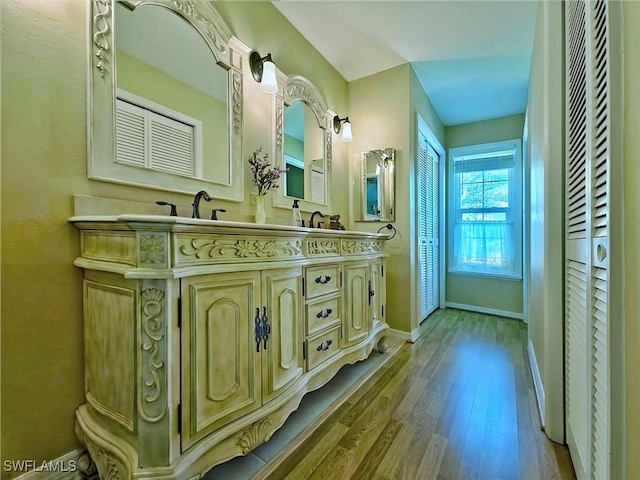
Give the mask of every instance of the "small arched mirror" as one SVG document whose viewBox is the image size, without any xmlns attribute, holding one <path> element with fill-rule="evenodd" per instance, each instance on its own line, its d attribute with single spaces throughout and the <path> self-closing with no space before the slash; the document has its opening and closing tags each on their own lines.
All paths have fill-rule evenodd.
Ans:
<svg viewBox="0 0 640 480">
<path fill-rule="evenodd" d="M 90 178 L 150 188 L 190 193 L 205 189 L 218 198 L 241 201 L 243 192 L 241 146 L 242 104 L 242 58 L 249 50 L 233 37 L 225 23 L 210 4 L 202 1 L 191 5 L 169 0 L 121 0 L 117 1 L 93 0 L 92 5 L 92 66 L 89 78 L 91 94 L 89 100 L 90 145 L 88 171 Z"/>
<path fill-rule="evenodd" d="M 278 164 L 286 170 L 285 179 L 281 188 L 276 191 L 272 201 L 275 206 L 290 208 L 294 199 L 298 199 L 301 210 L 311 211 L 330 206 L 328 182 L 330 174 L 331 145 L 332 133 L 329 126 L 334 114 L 326 106 L 326 102 L 314 84 L 304 77 L 296 75 L 290 76 L 284 80 L 280 74 L 280 79 L 284 86 L 284 95 L 278 93 L 275 97 L 276 120 L 275 125 L 275 153 Z"/>
<path fill-rule="evenodd" d="M 362 221 L 394 221 L 394 183 L 395 151 L 392 147 L 367 151 L 361 154 L 361 199 Z"/>
</svg>

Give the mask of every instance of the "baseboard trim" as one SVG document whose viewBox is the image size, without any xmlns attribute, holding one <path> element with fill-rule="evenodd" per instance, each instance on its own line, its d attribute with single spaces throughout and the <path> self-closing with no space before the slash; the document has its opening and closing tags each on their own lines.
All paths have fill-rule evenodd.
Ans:
<svg viewBox="0 0 640 480">
<path fill-rule="evenodd" d="M 524 320 L 524 315 L 521 313 L 513 312 L 470 305 L 456 303 L 448 302 L 445 304 L 447 308 L 452 308 L 486 314 L 516 319 L 520 320 Z"/>
<path fill-rule="evenodd" d="M 540 374 L 534 348 L 530 339 L 527 346 L 530 369 L 532 374 L 540 418 L 543 429 L 545 425 L 544 404 L 545 406 L 545 394 L 542 380 Z"/>
<path fill-rule="evenodd" d="M 76 449 L 54 460 L 45 461 L 23 460 L 21 464 L 17 462 L 10 464 L 13 471 L 24 470 L 28 470 L 23 474 L 15 478 L 15 480 L 81 480 L 84 478 L 81 471 L 89 465 L 90 458 L 82 458 L 87 452 L 83 449 Z M 3 460 L 3 467 L 6 467 L 8 460 Z"/>
<path fill-rule="evenodd" d="M 415 343 L 420 336 L 418 327 L 409 332 L 393 329 L 389 329 L 389 336 L 393 338 L 397 339 L 411 343 Z"/>
</svg>

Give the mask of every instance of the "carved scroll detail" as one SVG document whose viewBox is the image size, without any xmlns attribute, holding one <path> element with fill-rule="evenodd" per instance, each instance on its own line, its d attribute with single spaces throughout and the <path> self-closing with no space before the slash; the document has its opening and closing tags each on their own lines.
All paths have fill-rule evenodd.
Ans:
<svg viewBox="0 0 640 480">
<path fill-rule="evenodd" d="M 380 251 L 382 247 L 381 242 L 375 241 L 343 241 L 342 246 L 343 252 L 348 253 L 368 253 Z"/>
<path fill-rule="evenodd" d="M 307 244 L 308 254 L 318 254 L 339 253 L 338 241 L 334 240 L 310 240 Z"/>
<path fill-rule="evenodd" d="M 283 113 L 284 110 L 282 102 L 276 102 L 276 121 L 275 125 L 276 135 L 275 134 L 276 149 L 277 153 L 282 151 L 283 137 L 284 132 L 283 123 L 284 120 Z"/>
<path fill-rule="evenodd" d="M 96 67 L 100 73 L 100 77 L 104 77 L 106 72 L 108 71 L 107 64 L 109 60 L 106 54 L 111 48 L 109 40 L 109 35 L 111 28 L 110 22 L 111 14 L 111 6 L 112 2 L 109 0 L 95 0 L 93 4 L 96 13 L 93 18 L 93 43 L 96 49 L 95 56 L 96 58 L 94 62 Z"/>
<path fill-rule="evenodd" d="M 325 148 L 327 165 L 326 166 L 327 170 L 330 171 L 332 163 L 332 133 L 331 129 L 326 129 L 325 132 Z"/>
<path fill-rule="evenodd" d="M 189 246 L 183 245 L 179 249 L 180 253 L 186 256 L 194 256 L 197 258 L 221 256 L 230 251 L 237 257 L 243 258 L 258 257 L 295 256 L 301 254 L 302 250 L 302 241 L 284 241 L 280 242 L 272 240 L 241 240 L 233 242 L 227 242 L 218 240 L 206 241 L 200 241 L 194 239 L 190 241 Z"/>
<path fill-rule="evenodd" d="M 102 480 L 119 480 L 120 478 L 117 466 L 111 455 L 102 448 L 98 450 L 95 462 L 98 468 L 99 475 Z"/>
<path fill-rule="evenodd" d="M 286 87 L 286 94 L 289 98 L 302 100 L 311 108 L 319 122 L 323 119 L 326 111 L 323 104 L 318 99 L 318 94 L 307 85 L 289 80 Z"/>
<path fill-rule="evenodd" d="M 245 455 L 258 446 L 267 441 L 271 437 L 272 431 L 271 427 L 272 421 L 269 416 L 254 423 L 248 428 L 244 430 L 238 440 L 238 444 L 242 449 L 243 453 Z"/>
<path fill-rule="evenodd" d="M 225 54 L 227 51 L 226 39 L 218 32 L 216 27 L 202 10 L 200 5 L 192 0 L 173 0 L 174 7 L 182 13 L 186 18 L 191 17 L 191 21 L 195 21 L 200 24 L 202 33 L 207 37 L 220 54 Z"/>
<path fill-rule="evenodd" d="M 233 71 L 232 77 L 232 81 L 233 121 L 233 125 L 235 133 L 239 134 L 241 132 L 242 120 L 242 76 L 238 71 Z"/>
<path fill-rule="evenodd" d="M 142 386 L 143 391 L 139 394 L 143 401 L 139 403 L 139 411 L 142 418 L 146 421 L 152 423 L 156 422 L 163 418 L 167 409 L 166 404 L 157 415 L 150 414 L 145 408 L 149 404 L 156 402 L 162 393 L 162 382 L 159 372 L 165 368 L 165 362 L 161 355 L 160 342 L 164 340 L 163 324 L 162 320 L 164 292 L 156 288 L 150 288 L 142 292 L 143 338 L 142 350 L 149 353 L 142 356 L 143 361 L 142 372 L 149 372 Z"/>
</svg>

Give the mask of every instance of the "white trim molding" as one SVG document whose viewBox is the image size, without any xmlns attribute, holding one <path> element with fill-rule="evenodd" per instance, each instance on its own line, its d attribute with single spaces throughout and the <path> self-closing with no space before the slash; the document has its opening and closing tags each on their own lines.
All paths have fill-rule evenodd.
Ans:
<svg viewBox="0 0 640 480">
<path fill-rule="evenodd" d="M 529 362 L 534 384 L 536 395 L 541 424 L 542 427 L 545 427 L 545 414 L 544 410 L 545 400 L 545 396 L 544 387 L 539 370 L 534 348 L 530 339 L 527 346 Z"/>
<path fill-rule="evenodd" d="M 27 471 L 14 480 L 82 480 L 86 478 L 92 478 L 99 479 L 96 471 L 94 477 L 91 476 L 91 468 L 95 471 L 95 467 L 86 450 L 82 449 L 76 449 L 56 459 L 52 460 L 39 461 L 33 460 L 3 460 L 2 468 L 6 471 L 7 467 L 14 471 Z"/>
<path fill-rule="evenodd" d="M 409 332 L 393 329 L 389 329 L 389 336 L 392 338 L 397 339 L 411 343 L 415 343 L 420 336 L 419 330 L 420 329 L 416 328 Z"/>
<path fill-rule="evenodd" d="M 522 320 L 524 319 L 523 313 L 513 312 L 502 310 L 469 305 L 450 302 L 448 302 L 445 304 L 447 308 L 451 308 L 469 311 L 486 314 Z"/>
</svg>

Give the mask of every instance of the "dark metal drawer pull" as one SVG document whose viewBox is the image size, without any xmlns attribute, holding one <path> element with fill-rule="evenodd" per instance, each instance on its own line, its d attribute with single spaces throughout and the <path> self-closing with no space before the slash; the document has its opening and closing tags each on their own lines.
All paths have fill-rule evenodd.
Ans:
<svg viewBox="0 0 640 480">
<path fill-rule="evenodd" d="M 263 347 L 266 351 L 267 347 L 267 342 L 269 335 L 271 332 L 271 328 L 268 322 L 267 311 L 266 307 L 263 307 L 263 314 L 261 319 L 260 314 L 260 309 L 256 307 L 256 316 L 254 320 L 255 326 L 255 331 L 256 351 L 259 352 L 260 350 L 260 346 L 261 340 L 263 343 Z"/>
<path fill-rule="evenodd" d="M 324 342 L 317 346 L 316 350 L 319 352 L 328 350 L 331 345 L 332 345 L 333 341 L 330 339 L 329 338 L 326 342 L 326 346 L 325 347 Z"/>
<path fill-rule="evenodd" d="M 267 312 L 267 308 L 263 306 L 263 315 L 262 319 L 263 327 L 263 346 L 266 351 L 267 348 L 267 341 L 271 332 L 271 327 L 268 322 Z"/>
<path fill-rule="evenodd" d="M 315 280 L 316 283 L 320 284 L 324 284 L 328 283 L 331 279 L 331 276 L 327 275 L 325 275 L 323 280 L 322 276 L 317 277 Z"/>
<path fill-rule="evenodd" d="M 327 307 L 326 312 L 327 313 L 323 313 L 323 311 L 318 312 L 316 316 L 318 318 L 328 318 L 332 312 L 332 309 Z"/>
</svg>

